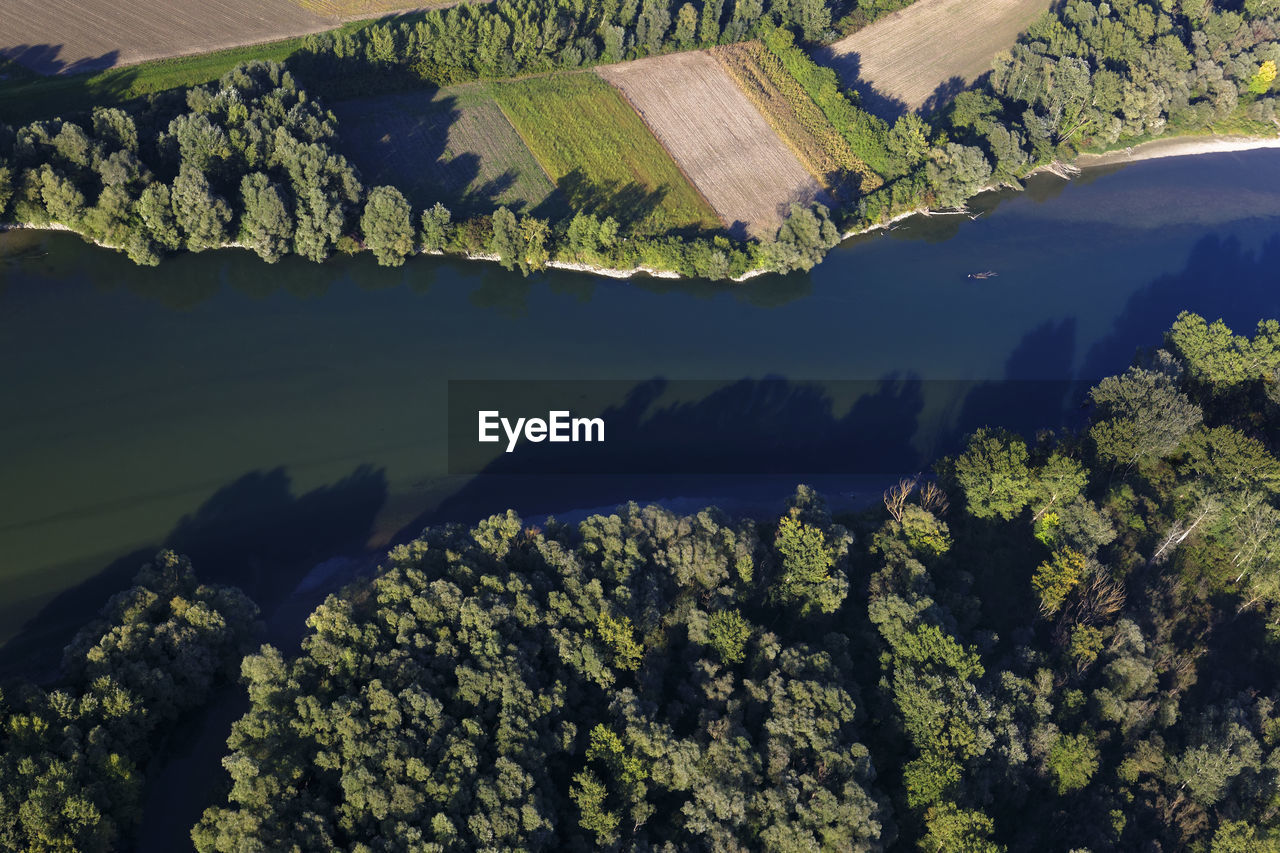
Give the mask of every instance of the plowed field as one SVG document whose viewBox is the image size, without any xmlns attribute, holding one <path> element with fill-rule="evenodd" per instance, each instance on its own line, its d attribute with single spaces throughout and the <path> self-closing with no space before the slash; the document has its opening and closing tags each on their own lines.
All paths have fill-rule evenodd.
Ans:
<svg viewBox="0 0 1280 853">
<path fill-rule="evenodd" d="M 735 234 L 772 238 L 792 202 L 807 203 L 825 196 L 820 186 L 711 54 L 690 52 L 643 59 L 597 69 L 599 74 L 620 89 L 687 176 Z"/>
<path fill-rule="evenodd" d="M 936 106 L 991 68 L 995 54 L 1012 46 L 1020 33 L 1052 6 L 1051 0 L 920 0 L 888 16 L 819 52 L 815 58 L 835 69 L 850 86 L 864 93 L 864 104 L 882 115 L 921 108 L 938 91 L 942 96 L 936 99 Z"/>
</svg>

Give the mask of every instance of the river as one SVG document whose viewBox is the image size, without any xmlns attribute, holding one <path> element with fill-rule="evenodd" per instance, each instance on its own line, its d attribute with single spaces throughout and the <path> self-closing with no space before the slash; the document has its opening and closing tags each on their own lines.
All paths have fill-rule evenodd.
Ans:
<svg viewBox="0 0 1280 853">
<path fill-rule="evenodd" d="M 788 469 L 737 476 L 639 460 L 633 470 L 576 477 L 448 474 L 445 385 L 450 379 L 667 380 L 747 380 L 753 393 L 795 392 L 795 382 L 874 379 L 894 442 L 914 444 L 924 457 L 945 446 L 943 426 L 981 422 L 1053 425 L 1070 416 L 1074 400 L 1060 383 L 1124 369 L 1139 346 L 1154 344 L 1181 309 L 1193 310 L 1247 332 L 1260 317 L 1280 317 L 1280 154 L 1259 151 L 1172 159 L 1094 170 L 1072 183 L 1041 175 L 1022 193 L 989 194 L 973 203 L 980 216 L 916 217 L 889 232 L 851 239 L 809 274 L 761 277 L 739 285 L 643 279 L 620 281 L 561 271 L 521 277 L 489 264 L 423 257 L 390 271 L 364 256 L 318 265 L 291 258 L 271 267 L 235 249 L 187 256 L 145 270 L 65 233 L 0 234 L 0 641 L 9 662 L 55 648 L 159 546 L 172 545 L 192 554 L 202 575 L 238 583 L 265 603 L 280 600 L 308 567 L 332 554 L 368 552 L 439 519 L 465 520 L 513 506 L 529 517 L 640 498 L 776 505 L 799 480 L 815 479 L 834 497 L 869 493 L 904 462 L 866 433 L 821 476 Z M 829 440 L 848 441 L 832 428 L 855 405 L 833 383 L 830 396 L 752 434 L 799 447 L 825 429 Z M 981 282 L 966 276 L 987 269 L 998 274 Z"/>
</svg>

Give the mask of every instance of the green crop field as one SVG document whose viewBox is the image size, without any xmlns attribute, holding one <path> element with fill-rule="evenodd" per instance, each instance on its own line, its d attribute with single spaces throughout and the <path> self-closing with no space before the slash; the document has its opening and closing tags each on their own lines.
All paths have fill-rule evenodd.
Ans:
<svg viewBox="0 0 1280 853">
<path fill-rule="evenodd" d="M 487 214 L 502 205 L 519 212 L 537 212 L 541 217 L 558 218 L 565 213 L 561 200 L 553 195 L 555 188 L 490 95 L 487 83 L 468 83 L 432 93 L 420 92 L 361 99 L 335 104 L 343 150 L 360 169 L 367 184 L 395 184 L 417 209 L 424 208 L 439 200 L 458 215 Z"/>
<path fill-rule="evenodd" d="M 719 217 L 680 172 L 675 163 L 632 108 L 614 88 L 592 73 L 564 73 L 492 84 L 494 98 L 546 172 L 551 176 L 572 210 L 587 210 L 656 232 L 671 228 L 721 228 Z"/>
</svg>

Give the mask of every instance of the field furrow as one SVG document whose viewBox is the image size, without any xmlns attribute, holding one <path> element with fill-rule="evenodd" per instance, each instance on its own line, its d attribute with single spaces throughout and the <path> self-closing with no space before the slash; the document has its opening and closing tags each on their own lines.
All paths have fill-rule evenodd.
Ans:
<svg viewBox="0 0 1280 853">
<path fill-rule="evenodd" d="M 883 117 L 891 118 L 906 111 L 937 108 L 991 68 L 995 54 L 1012 46 L 1020 33 L 1051 7 L 1051 0 L 918 0 L 904 9 L 899 10 L 818 52 L 814 57 L 838 71 L 846 84 L 862 93 L 864 106 Z"/>
<path fill-rule="evenodd" d="M 883 180 L 858 159 L 847 142 L 831 124 L 799 83 L 786 72 L 777 59 L 757 40 L 714 48 L 711 52 L 784 141 L 789 145 L 809 171 L 830 191 L 837 194 L 867 192 L 882 185 Z"/>
<path fill-rule="evenodd" d="M 601 68 L 596 71 L 623 93 L 692 182 L 735 234 L 772 238 L 792 204 L 828 199 L 820 185 L 711 54 L 702 51 L 648 58 Z"/>
<path fill-rule="evenodd" d="M 122 3 L 105 0 L 4 0 L 3 23 L 0 27 L 0 54 L 42 74 L 90 71 L 154 59 L 206 52 L 322 31 L 334 27 L 332 20 L 313 14 L 290 0 L 156 0 L 146 3 Z"/>
</svg>

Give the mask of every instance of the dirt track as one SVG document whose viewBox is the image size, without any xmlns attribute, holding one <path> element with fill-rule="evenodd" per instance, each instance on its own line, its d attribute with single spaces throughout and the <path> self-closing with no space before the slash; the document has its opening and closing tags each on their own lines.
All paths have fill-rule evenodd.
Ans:
<svg viewBox="0 0 1280 853">
<path fill-rule="evenodd" d="M 821 195 L 820 186 L 713 57 L 702 51 L 643 59 L 597 69 L 599 74 L 622 91 L 682 170 L 734 233 L 772 238 L 792 202 L 808 203 Z"/>
<path fill-rule="evenodd" d="M 289 0 L 152 0 L 146 3 L 123 3 L 110 0 L 4 0 L 4 21 L 0 31 L 0 54 L 43 74 L 96 70 L 154 59 L 205 52 L 307 34 L 332 28 L 335 22 L 308 12 Z"/>
<path fill-rule="evenodd" d="M 896 12 L 834 44 L 817 55 L 818 60 L 836 69 L 846 83 L 863 92 L 867 107 L 886 117 L 908 110 L 919 110 L 940 87 L 958 80 L 967 85 L 991 68 L 994 54 L 1012 47 L 1018 35 L 1051 6 L 1051 0 L 918 0 L 909 7 Z"/>
</svg>

